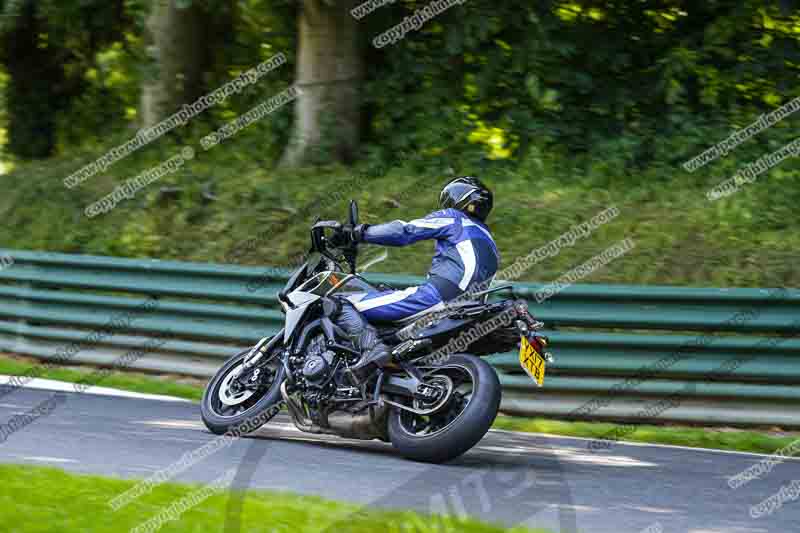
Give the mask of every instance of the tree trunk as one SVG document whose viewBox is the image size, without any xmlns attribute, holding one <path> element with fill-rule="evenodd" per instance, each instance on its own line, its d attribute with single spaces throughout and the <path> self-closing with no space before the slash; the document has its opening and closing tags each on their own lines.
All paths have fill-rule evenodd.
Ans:
<svg viewBox="0 0 800 533">
<path fill-rule="evenodd" d="M 363 73 L 363 63 L 359 45 L 357 21 L 350 13 L 350 9 L 356 5 L 356 0 L 303 0 L 299 21 L 299 47 L 296 70 L 296 85 L 303 91 L 295 101 L 294 118 L 294 133 L 281 161 L 283 166 L 300 166 L 305 164 L 330 160 L 349 162 L 355 159 L 359 141 L 360 109 L 359 91 Z"/>
<path fill-rule="evenodd" d="M 152 0 L 151 10 L 146 25 L 145 43 L 150 61 L 143 85 L 140 103 L 140 121 L 142 127 L 151 127 L 175 112 L 185 103 L 190 103 L 202 96 L 204 88 L 203 77 L 209 55 L 204 37 L 205 14 L 196 0 Z"/>
<path fill-rule="evenodd" d="M 44 44 L 40 36 L 44 31 L 37 16 L 35 3 L 29 1 L 22 9 L 13 29 L 6 34 L 5 43 L 9 81 L 6 91 L 9 121 L 9 135 L 8 148 L 11 153 L 23 159 L 45 158 L 52 155 L 56 141 L 56 116 L 63 102 L 59 89 L 63 84 L 64 72 L 56 57 L 53 43 Z"/>
</svg>

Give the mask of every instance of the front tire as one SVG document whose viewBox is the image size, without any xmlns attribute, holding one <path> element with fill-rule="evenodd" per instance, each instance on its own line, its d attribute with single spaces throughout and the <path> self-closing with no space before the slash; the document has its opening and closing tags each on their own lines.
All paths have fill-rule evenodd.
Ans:
<svg viewBox="0 0 800 533">
<path fill-rule="evenodd" d="M 496 372 L 486 361 L 467 353 L 450 356 L 447 362 L 432 369 L 427 375 L 445 374 L 455 383 L 462 376 L 461 387 L 471 380 L 471 393 L 465 394 L 456 389 L 447 405 L 440 411 L 428 417 L 423 417 L 393 406 L 388 418 L 388 433 L 393 446 L 403 457 L 422 462 L 441 463 L 454 459 L 469 450 L 483 438 L 494 421 L 500 406 L 501 388 Z"/>
<path fill-rule="evenodd" d="M 276 356 L 270 366 L 269 370 L 272 374 L 269 383 L 263 383 L 261 387 L 248 396 L 231 394 L 224 390 L 230 382 L 232 373 L 240 366 L 250 350 L 245 350 L 229 359 L 217 372 L 207 385 L 201 403 L 201 416 L 204 423 L 209 430 L 218 435 L 223 434 L 230 430 L 239 429 L 241 433 L 253 432 L 257 427 L 247 427 L 245 431 L 241 431 L 246 422 L 258 421 L 258 424 L 250 424 L 251 426 L 262 425 L 272 418 L 259 415 L 265 415 L 267 411 L 281 401 L 280 386 L 285 378 L 285 369 Z"/>
</svg>

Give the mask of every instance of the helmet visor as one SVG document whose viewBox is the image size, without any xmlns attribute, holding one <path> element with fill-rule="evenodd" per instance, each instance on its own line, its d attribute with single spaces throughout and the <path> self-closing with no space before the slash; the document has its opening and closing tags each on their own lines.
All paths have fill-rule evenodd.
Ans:
<svg viewBox="0 0 800 533">
<path fill-rule="evenodd" d="M 456 182 L 448 185 L 443 189 L 440 198 L 439 204 L 441 209 L 450 208 L 459 208 L 463 202 L 467 200 L 472 193 L 479 189 L 475 186 L 465 183 L 460 183 Z"/>
</svg>

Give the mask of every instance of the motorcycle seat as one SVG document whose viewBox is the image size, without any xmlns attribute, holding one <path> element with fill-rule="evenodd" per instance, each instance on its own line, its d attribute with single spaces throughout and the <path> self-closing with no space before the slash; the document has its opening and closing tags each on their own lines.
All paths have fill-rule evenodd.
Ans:
<svg viewBox="0 0 800 533">
<path fill-rule="evenodd" d="M 484 302 L 480 300 L 466 300 L 455 303 L 444 304 L 446 303 L 440 303 L 420 312 L 408 317 L 385 323 L 386 324 L 390 324 L 399 328 L 403 327 L 428 315 L 447 309 L 456 309 L 462 307 L 467 307 L 484 305 Z"/>
</svg>

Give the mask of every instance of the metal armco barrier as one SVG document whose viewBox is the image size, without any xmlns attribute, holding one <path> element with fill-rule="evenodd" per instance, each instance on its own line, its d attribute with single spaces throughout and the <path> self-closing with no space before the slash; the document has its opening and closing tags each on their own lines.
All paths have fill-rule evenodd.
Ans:
<svg viewBox="0 0 800 533">
<path fill-rule="evenodd" d="M 549 366 L 544 388 L 539 389 L 521 372 L 514 352 L 489 357 L 499 372 L 504 389 L 502 409 L 507 413 L 584 419 L 800 427 L 800 289 L 727 289 L 590 285 L 574 285 L 538 305 L 534 294 L 542 285 L 515 283 L 517 297 L 528 298 L 533 315 L 547 324 L 555 363 Z M 282 315 L 277 309 L 275 295 L 289 274 L 279 269 L 4 250 L 0 254 L 14 258 L 14 264 L 0 271 L 0 351 L 44 358 L 60 357 L 59 361 L 108 365 L 157 337 L 156 349 L 130 361 L 131 369 L 209 377 L 226 358 L 281 327 Z M 399 287 L 418 284 L 422 279 L 405 276 L 367 275 L 369 279 Z M 668 397 L 668 408 L 653 408 Z M 152 306 L 142 306 L 149 298 L 157 298 Z"/>
</svg>

